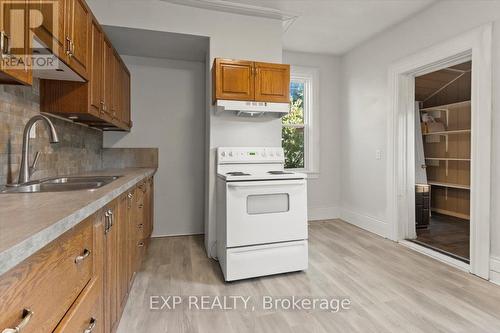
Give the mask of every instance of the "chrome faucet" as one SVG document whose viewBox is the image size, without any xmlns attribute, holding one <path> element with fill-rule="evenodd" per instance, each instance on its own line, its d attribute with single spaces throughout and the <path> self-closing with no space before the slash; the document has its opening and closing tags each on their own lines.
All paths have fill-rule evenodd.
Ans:
<svg viewBox="0 0 500 333">
<path fill-rule="evenodd" d="M 49 118 L 45 116 L 40 114 L 41 115 L 36 115 L 29 119 L 24 129 L 23 136 L 22 157 L 18 181 L 18 184 L 22 184 L 28 182 L 36 169 L 36 165 L 40 155 L 38 151 L 36 154 L 33 163 L 31 167 L 29 165 L 29 139 L 30 133 L 32 128 L 36 122 L 41 121 L 45 122 L 49 131 L 50 143 L 58 143 L 59 139 L 57 133 L 53 124 Z"/>
</svg>

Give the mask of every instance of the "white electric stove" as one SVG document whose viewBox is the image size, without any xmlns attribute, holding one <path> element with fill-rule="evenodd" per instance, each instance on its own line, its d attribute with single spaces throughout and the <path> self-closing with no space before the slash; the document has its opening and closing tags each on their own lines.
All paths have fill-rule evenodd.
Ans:
<svg viewBox="0 0 500 333">
<path fill-rule="evenodd" d="M 261 147 L 257 148 L 222 147 L 217 150 L 217 240 L 217 254 L 225 279 L 229 281 L 308 269 L 307 217 L 307 186 L 305 174 L 287 171 L 284 168 L 284 154 L 282 148 Z"/>
</svg>

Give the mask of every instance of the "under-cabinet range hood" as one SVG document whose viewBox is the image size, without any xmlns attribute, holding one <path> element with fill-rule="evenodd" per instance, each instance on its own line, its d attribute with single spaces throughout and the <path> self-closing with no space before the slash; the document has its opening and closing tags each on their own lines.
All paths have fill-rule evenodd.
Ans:
<svg viewBox="0 0 500 333">
<path fill-rule="evenodd" d="M 278 118 L 283 116 L 289 113 L 289 103 L 276 103 L 266 102 L 246 101 L 224 100 L 217 100 L 215 104 L 216 110 L 216 114 L 224 112 L 233 112 L 238 116 L 255 117 L 259 117 L 265 115 L 270 115 Z"/>
</svg>

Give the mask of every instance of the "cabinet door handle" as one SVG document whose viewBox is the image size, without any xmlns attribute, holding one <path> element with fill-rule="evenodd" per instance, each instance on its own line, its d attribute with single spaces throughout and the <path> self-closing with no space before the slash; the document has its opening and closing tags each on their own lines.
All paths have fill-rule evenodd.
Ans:
<svg viewBox="0 0 500 333">
<path fill-rule="evenodd" d="M 138 207 L 139 208 L 141 209 L 145 206 L 143 204 L 139 204 Z"/>
<path fill-rule="evenodd" d="M 91 252 L 90 250 L 86 249 L 85 249 L 82 255 L 77 256 L 74 261 L 75 261 L 76 264 L 78 264 L 83 261 L 90 256 Z"/>
<path fill-rule="evenodd" d="M 69 37 L 66 37 L 66 53 L 68 56 L 71 52 L 71 41 Z"/>
<path fill-rule="evenodd" d="M 111 226 L 110 219 L 110 213 L 109 215 L 110 210 L 109 210 L 104 213 L 105 219 L 105 227 L 104 225 L 105 230 L 105 234 L 108 233 Z"/>
<path fill-rule="evenodd" d="M 96 325 L 97 320 L 96 319 L 92 317 L 90 320 L 89 326 L 82 332 L 84 333 L 92 333 Z"/>
<path fill-rule="evenodd" d="M 32 317 L 34 313 L 34 312 L 29 309 L 24 309 L 23 312 L 23 318 L 19 324 L 14 328 L 8 328 L 3 330 L 2 333 L 20 333 L 28 324 Z"/>
<path fill-rule="evenodd" d="M 108 210 L 108 212 L 110 219 L 110 227 L 112 227 L 114 223 L 114 219 L 113 212 L 110 208 L 110 210 Z"/>
<path fill-rule="evenodd" d="M 144 241 L 143 243 L 142 241 L 138 243 L 138 247 L 144 247 Z"/>
<path fill-rule="evenodd" d="M 139 230 L 140 229 L 143 229 L 143 225 L 144 226 L 142 223 L 138 225 Z"/>
</svg>

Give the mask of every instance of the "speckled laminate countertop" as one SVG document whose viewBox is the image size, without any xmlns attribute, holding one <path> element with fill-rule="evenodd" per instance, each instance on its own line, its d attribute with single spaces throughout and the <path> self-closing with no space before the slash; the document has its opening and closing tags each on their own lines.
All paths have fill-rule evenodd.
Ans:
<svg viewBox="0 0 500 333">
<path fill-rule="evenodd" d="M 155 168 L 129 168 L 127 169 L 113 169 L 90 172 L 82 175 L 118 175 L 122 177 L 98 189 L 90 191 L 86 190 L 61 192 L 0 194 L 0 276 L 73 227 L 120 195 L 141 180 L 155 173 Z"/>
</svg>

